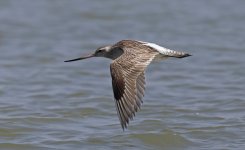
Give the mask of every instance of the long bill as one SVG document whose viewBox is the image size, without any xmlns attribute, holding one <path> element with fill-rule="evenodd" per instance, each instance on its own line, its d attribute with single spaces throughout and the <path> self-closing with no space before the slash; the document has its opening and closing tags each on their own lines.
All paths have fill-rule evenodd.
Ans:
<svg viewBox="0 0 245 150">
<path fill-rule="evenodd" d="M 65 62 L 69 62 L 81 60 L 89 58 L 94 57 L 94 54 L 89 54 L 75 59 L 74 59 L 63 61 Z"/>
</svg>

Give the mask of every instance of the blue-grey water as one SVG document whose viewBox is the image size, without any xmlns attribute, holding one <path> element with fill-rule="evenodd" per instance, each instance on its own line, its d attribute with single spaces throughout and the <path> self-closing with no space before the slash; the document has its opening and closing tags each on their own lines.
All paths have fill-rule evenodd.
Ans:
<svg viewBox="0 0 245 150">
<path fill-rule="evenodd" d="M 144 149 L 155 150 L 174 150 L 179 149 L 198 150 L 245 150 L 245 0 L 207 0 L 203 1 L 189 0 L 182 1 L 174 0 L 124 0 L 120 1 L 108 0 L 104 1 L 98 0 L 0 0 L 0 150 L 66 150 L 95 149 L 104 150 L 125 149 L 140 150 Z M 119 123 L 113 98 L 109 66 L 111 60 L 99 58 L 70 63 L 64 63 L 65 60 L 77 57 L 90 52 L 100 46 L 114 43 L 123 39 L 132 39 L 153 42 L 171 49 L 184 50 L 194 56 L 183 59 L 171 59 L 149 65 L 146 74 L 147 83 L 143 106 L 124 133 Z"/>
</svg>

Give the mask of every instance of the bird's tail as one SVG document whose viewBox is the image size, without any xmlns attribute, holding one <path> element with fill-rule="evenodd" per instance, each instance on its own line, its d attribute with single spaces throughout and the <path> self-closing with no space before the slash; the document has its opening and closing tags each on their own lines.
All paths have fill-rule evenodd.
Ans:
<svg viewBox="0 0 245 150">
<path fill-rule="evenodd" d="M 190 56 L 192 56 L 192 55 L 187 53 L 173 50 L 169 50 L 169 48 L 166 53 L 165 51 L 165 55 L 169 57 L 182 58 Z"/>
</svg>

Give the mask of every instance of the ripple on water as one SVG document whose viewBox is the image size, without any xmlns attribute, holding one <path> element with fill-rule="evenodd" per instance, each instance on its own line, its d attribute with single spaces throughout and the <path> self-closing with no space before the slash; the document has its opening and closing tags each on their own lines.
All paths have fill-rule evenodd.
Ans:
<svg viewBox="0 0 245 150">
<path fill-rule="evenodd" d="M 171 147 L 176 149 L 177 148 L 181 148 L 179 149 L 186 147 L 186 148 L 191 145 L 192 145 L 192 142 L 188 140 L 188 139 L 177 133 L 170 130 L 167 130 L 167 131 L 156 133 L 146 133 L 132 134 L 128 136 L 133 139 L 138 140 L 144 144 L 150 147 L 163 148 L 171 149 Z"/>
<path fill-rule="evenodd" d="M 21 144 L 7 143 L 1 143 L 0 145 L 1 149 L 8 150 L 16 149 L 21 150 L 34 150 L 35 149 L 36 150 L 41 148 L 31 144 Z"/>
</svg>

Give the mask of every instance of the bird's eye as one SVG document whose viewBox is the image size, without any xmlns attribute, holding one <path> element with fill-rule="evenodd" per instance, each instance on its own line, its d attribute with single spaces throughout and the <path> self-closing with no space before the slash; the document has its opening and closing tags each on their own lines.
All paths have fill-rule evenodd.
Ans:
<svg viewBox="0 0 245 150">
<path fill-rule="evenodd" d="M 100 52 L 99 53 L 103 51 L 100 49 L 96 52 Z"/>
</svg>

